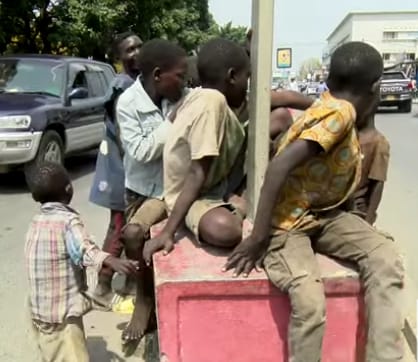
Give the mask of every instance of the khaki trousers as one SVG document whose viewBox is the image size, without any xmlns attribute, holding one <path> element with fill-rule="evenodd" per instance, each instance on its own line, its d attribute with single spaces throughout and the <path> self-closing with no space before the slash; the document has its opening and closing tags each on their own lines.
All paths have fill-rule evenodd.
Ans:
<svg viewBox="0 0 418 362">
<path fill-rule="evenodd" d="M 287 232 L 279 231 L 273 236 L 264 261 L 265 269 L 272 283 L 281 290 L 289 294 L 292 309 L 288 337 L 290 362 L 320 362 L 325 320 L 325 296 L 319 268 L 313 252 L 318 252 L 325 255 L 352 262 L 357 265 L 364 288 L 368 328 L 366 362 L 389 362 L 402 360 L 402 330 L 403 324 L 401 309 L 404 274 L 403 264 L 399 253 L 393 242 L 357 216 L 337 210 L 323 214 L 317 215 L 314 226 L 306 229 Z"/>
</svg>

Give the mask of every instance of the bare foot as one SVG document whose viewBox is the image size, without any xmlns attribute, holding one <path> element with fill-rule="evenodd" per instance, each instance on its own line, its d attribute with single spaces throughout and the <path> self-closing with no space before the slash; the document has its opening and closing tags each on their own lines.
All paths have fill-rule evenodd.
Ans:
<svg viewBox="0 0 418 362">
<path fill-rule="evenodd" d="M 151 298 L 147 297 L 140 298 L 136 298 L 135 304 L 135 308 L 130 322 L 122 333 L 122 340 L 125 344 L 131 341 L 136 341 L 141 340 L 146 333 L 150 319 L 151 314 L 153 310 L 153 303 Z"/>
</svg>

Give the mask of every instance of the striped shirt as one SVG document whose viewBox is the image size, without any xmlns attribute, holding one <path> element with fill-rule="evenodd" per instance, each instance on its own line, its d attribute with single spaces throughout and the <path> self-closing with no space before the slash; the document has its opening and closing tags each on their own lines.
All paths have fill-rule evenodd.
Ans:
<svg viewBox="0 0 418 362">
<path fill-rule="evenodd" d="M 25 254 L 25 261 L 29 284 L 30 306 L 33 319 L 44 323 L 62 323 L 69 317 L 78 317 L 83 315 L 91 309 L 91 300 L 86 294 L 87 288 L 85 267 L 93 267 L 100 271 L 104 260 L 109 254 L 103 252 L 94 243 L 87 233 L 78 213 L 68 206 L 60 203 L 47 203 L 41 206 L 40 213 L 33 218 L 26 237 Z"/>
</svg>

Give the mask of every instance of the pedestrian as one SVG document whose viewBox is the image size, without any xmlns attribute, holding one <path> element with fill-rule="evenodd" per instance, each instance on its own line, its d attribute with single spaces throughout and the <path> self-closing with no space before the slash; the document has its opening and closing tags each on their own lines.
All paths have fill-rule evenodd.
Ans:
<svg viewBox="0 0 418 362">
<path fill-rule="evenodd" d="M 380 54 L 371 46 L 362 42 L 349 42 L 336 49 L 332 56 L 328 84 L 330 92 L 326 92 L 292 125 L 279 145 L 276 154 L 266 171 L 252 233 L 238 245 L 229 257 L 224 270 L 234 269 L 234 274 L 247 276 L 254 267 L 262 263 L 271 282 L 282 291 L 288 293 L 292 309 L 289 327 L 289 359 L 295 362 L 316 362 L 322 359 L 321 352 L 325 321 L 325 294 L 320 272 L 314 253 L 317 252 L 356 264 L 364 287 L 368 327 L 366 361 L 402 361 L 402 331 L 403 323 L 400 305 L 402 298 L 404 271 L 400 255 L 394 243 L 357 216 L 341 210 L 340 206 L 351 196 L 358 184 L 361 174 L 361 153 L 356 127 L 361 128 L 374 112 L 379 100 L 380 81 L 383 71 L 383 62 Z"/>
<path fill-rule="evenodd" d="M 73 195 L 73 190 L 69 176 L 63 166 L 53 163 L 44 163 L 38 167 L 31 179 L 29 186 L 34 200 L 41 204 L 40 212 L 33 218 L 27 233 L 25 249 L 25 261 L 29 284 L 29 303 L 32 328 L 43 362 L 66 361 L 89 362 L 82 316 L 92 308 L 92 301 L 87 294 L 86 267 L 93 267 L 98 271 L 104 266 L 125 274 L 135 274 L 138 269 L 138 263 L 131 260 L 122 260 L 100 250 L 90 238 L 78 212 L 69 206 Z"/>
<path fill-rule="evenodd" d="M 166 226 L 159 236 L 147 242 L 144 249 L 144 258 L 149 266 L 153 254 L 159 250 L 171 251 L 174 246 L 174 235 L 180 225 L 184 222 L 200 242 L 204 242 L 218 247 L 232 247 L 240 241 L 242 232 L 242 216 L 237 208 L 227 201 L 228 177 L 242 148 L 245 137 L 245 131 L 232 109 L 240 106 L 245 100 L 250 69 L 249 59 L 244 49 L 234 42 L 222 39 L 214 39 L 203 45 L 198 55 L 198 70 L 202 88 L 191 92 L 184 100 L 179 110 L 164 151 L 164 198 L 170 214 Z"/>
<path fill-rule="evenodd" d="M 390 155 L 390 146 L 388 141 L 384 135 L 376 129 L 375 125 L 374 116 L 369 118 L 365 127 L 359 130 L 359 138 L 362 155 L 362 174 L 361 179 L 356 191 L 353 196 L 352 211 L 372 225 L 376 222 L 377 214 L 377 210 L 381 201 L 384 188 L 384 183 L 386 182 Z"/>
<path fill-rule="evenodd" d="M 126 216 L 127 224 L 124 229 L 123 236 L 126 256 L 140 260 L 140 265 L 144 265 L 142 258 L 142 250 L 144 242 L 149 238 L 150 227 L 166 217 L 165 205 L 163 199 L 163 170 L 162 159 L 163 149 L 166 141 L 171 135 L 171 120 L 169 116 L 183 95 L 184 82 L 187 70 L 187 54 L 182 48 L 166 40 L 155 39 L 143 44 L 139 58 L 139 66 L 141 73 L 133 85 L 124 92 L 118 100 L 116 109 L 117 119 L 120 129 L 121 140 L 125 151 L 124 157 L 125 175 Z M 130 322 L 122 333 L 123 344 L 128 348 L 127 342 L 139 342 L 146 332 L 155 327 L 155 316 L 153 271 L 147 268 L 137 276 L 136 295 L 134 311 Z"/>
<path fill-rule="evenodd" d="M 321 94 L 329 90 L 328 89 L 328 88 L 325 82 L 323 81 L 325 80 L 320 80 L 320 82 L 318 86 L 318 94 Z"/>
<path fill-rule="evenodd" d="M 123 250 L 123 245 L 121 241 L 122 230 L 124 225 L 124 212 L 125 208 L 124 191 L 123 149 L 119 137 L 118 127 L 115 115 L 115 106 L 117 99 L 127 88 L 133 84 L 139 73 L 138 55 L 143 42 L 137 35 L 131 32 L 127 32 L 116 36 L 113 46 L 113 53 L 122 64 L 123 72 L 114 78 L 107 92 L 105 104 L 106 111 L 105 128 L 105 136 L 100 146 L 96 164 L 96 170 L 90 194 L 90 201 L 109 210 L 110 214 L 110 220 L 103 246 L 103 250 L 116 257 L 120 257 Z M 99 272 L 97 285 L 94 294 L 97 302 L 104 306 L 108 306 L 113 295 L 111 284 L 114 272 L 109 268 L 105 267 Z M 130 292 L 132 283 L 127 278 L 122 295 Z"/>
<path fill-rule="evenodd" d="M 291 78 L 289 86 L 289 90 L 296 92 L 300 92 L 298 84 L 295 78 Z"/>
</svg>

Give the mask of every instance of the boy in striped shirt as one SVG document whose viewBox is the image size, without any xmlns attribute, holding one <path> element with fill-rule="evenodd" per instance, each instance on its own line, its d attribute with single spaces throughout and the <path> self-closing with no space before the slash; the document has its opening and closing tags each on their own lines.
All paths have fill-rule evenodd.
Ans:
<svg viewBox="0 0 418 362">
<path fill-rule="evenodd" d="M 37 344 L 44 361 L 72 361 L 83 362 L 89 360 L 84 332 L 82 317 L 92 308 L 92 302 L 87 293 L 86 274 L 86 267 L 94 267 L 98 272 L 104 265 L 122 274 L 135 274 L 139 268 L 137 262 L 119 259 L 101 250 L 90 238 L 77 212 L 69 206 L 73 195 L 73 190 L 69 176 L 61 164 L 45 163 L 34 173 L 29 186 L 34 200 L 42 205 L 39 213 L 33 218 L 26 237 L 25 254 L 25 261 L 29 284 L 30 309 L 32 324 Z"/>
</svg>

